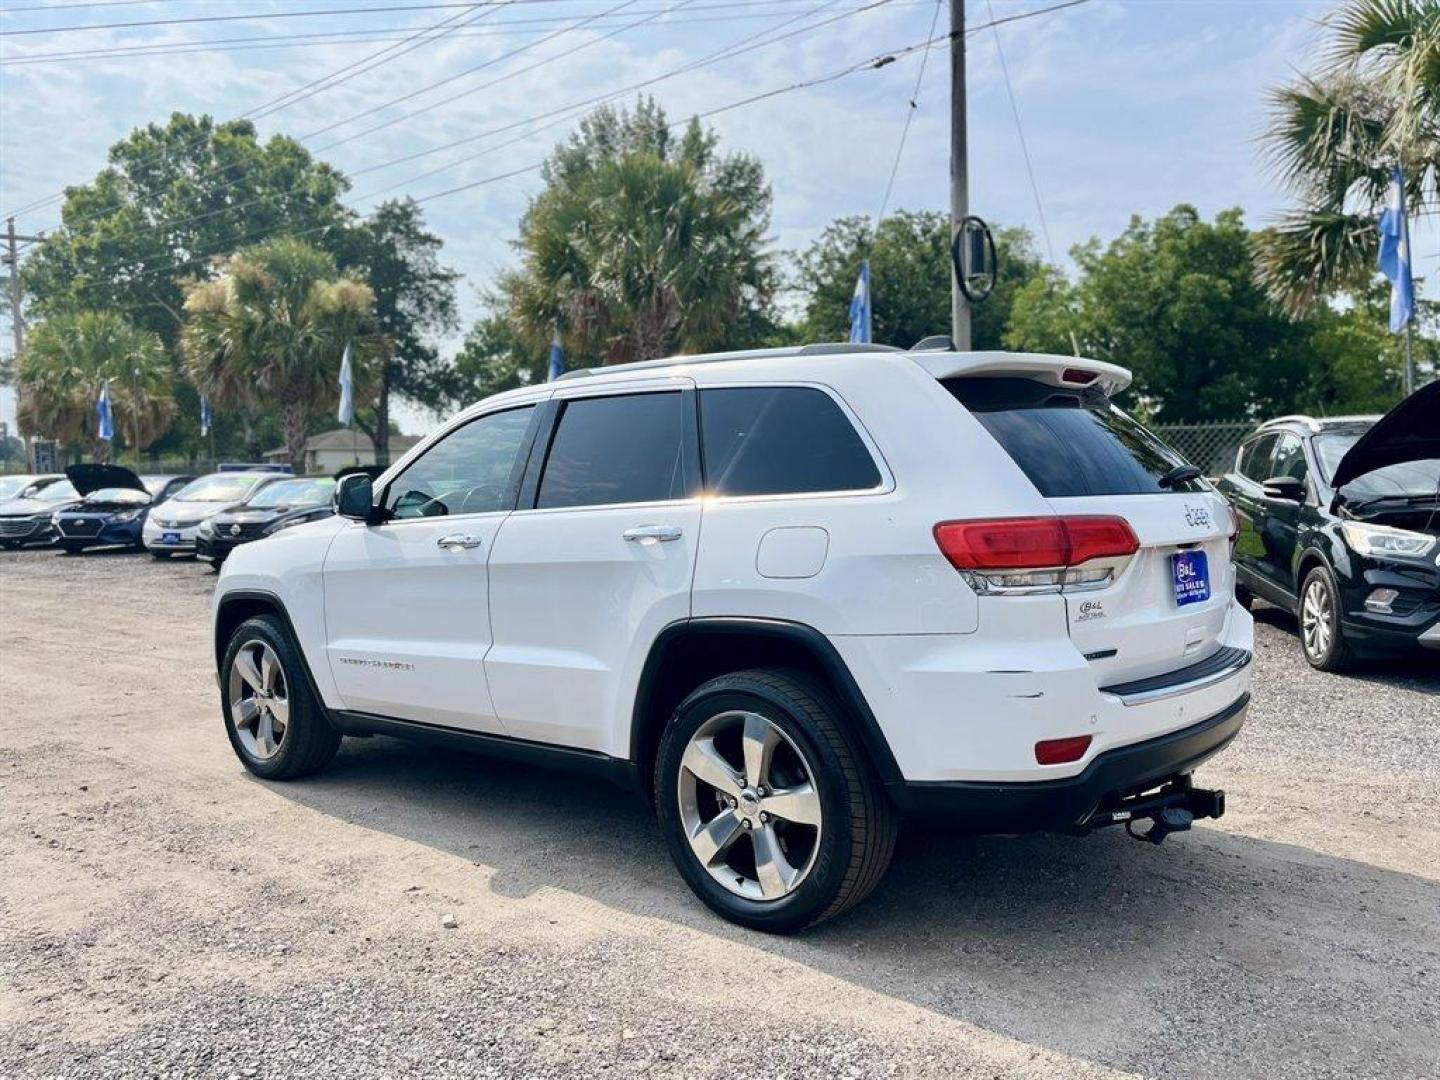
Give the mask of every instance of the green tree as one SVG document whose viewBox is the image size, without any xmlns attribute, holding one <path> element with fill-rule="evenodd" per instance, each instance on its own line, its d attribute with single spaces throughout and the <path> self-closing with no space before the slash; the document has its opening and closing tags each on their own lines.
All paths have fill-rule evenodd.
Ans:
<svg viewBox="0 0 1440 1080">
<path fill-rule="evenodd" d="M 441 264 L 438 256 L 444 241 L 425 227 L 421 209 L 411 198 L 384 202 L 348 233 L 339 262 L 341 268 L 362 272 L 375 295 L 378 326 L 392 345 L 392 351 L 378 368 L 374 411 L 369 417 L 357 416 L 357 423 L 373 438 L 380 461 L 388 461 L 391 397 L 396 394 L 437 411 L 451 402 L 456 389 L 453 369 L 440 355 L 432 339 L 458 328 L 456 284 L 461 274 Z"/>
<path fill-rule="evenodd" d="M 772 330 L 771 306 L 777 282 L 773 262 L 765 250 L 771 194 L 756 158 L 719 153 L 716 135 L 694 120 L 676 140 L 661 108 L 644 98 L 631 111 L 602 107 L 581 122 L 579 131 L 552 153 L 544 168 L 545 189 L 532 200 L 520 223 L 521 268 L 501 279 L 505 310 L 526 348 L 541 356 L 558 322 L 571 364 L 585 365 L 651 358 L 670 353 L 730 348 L 751 344 Z"/>
<path fill-rule="evenodd" d="M 166 124 L 141 127 L 109 148 L 109 163 L 90 183 L 68 188 L 61 214 L 62 226 L 49 236 L 24 264 L 23 282 L 38 316 L 85 309 L 119 311 L 173 345 L 178 339 L 183 316 L 182 281 L 204 274 L 208 260 L 224 258 L 241 246 L 280 232 L 299 232 L 324 249 L 341 240 L 354 215 L 338 201 L 350 185 L 343 175 L 313 157 L 293 139 L 278 135 L 261 144 L 251 121 L 216 122 L 209 117 L 174 113 Z"/>
<path fill-rule="evenodd" d="M 280 238 L 243 250 L 228 260 L 220 277 L 188 285 L 184 305 L 186 317 L 182 343 L 187 370 L 194 383 L 219 406 L 229 404 L 255 409 L 278 406 L 291 463 L 297 472 L 303 471 L 306 438 L 312 418 L 337 406 L 339 370 L 346 342 L 352 343 L 357 405 L 389 345 L 377 327 L 374 293 L 366 283 L 337 275 L 334 260 L 326 253 L 295 238 Z"/>
<path fill-rule="evenodd" d="M 867 216 L 838 218 L 795 260 L 797 285 L 806 298 L 803 336 L 809 341 L 842 341 L 848 339 L 850 303 L 862 260 L 870 260 L 873 304 L 872 335 L 877 342 L 908 348 L 927 335 L 950 333 L 952 275 L 949 252 L 949 215 L 932 211 L 900 211 L 886 217 L 877 228 Z M 1022 227 L 995 229 L 999 276 L 991 296 L 972 309 L 972 346 L 977 349 L 999 349 L 1017 291 L 1045 269 L 1029 232 Z"/>
<path fill-rule="evenodd" d="M 1258 271 L 1272 297 L 1294 315 L 1313 309 L 1320 301 L 1344 289 L 1362 287 L 1373 277 L 1377 247 L 1376 219 L 1385 202 L 1393 167 L 1403 166 L 1411 215 L 1434 212 L 1440 199 L 1436 176 L 1440 166 L 1440 0 L 1348 0 L 1323 21 L 1331 39 L 1318 69 L 1277 88 L 1271 95 L 1272 119 L 1264 140 L 1269 162 L 1296 202 L 1259 240 Z"/>
<path fill-rule="evenodd" d="M 1126 404 L 1159 423 L 1262 417 L 1308 409 L 1323 413 L 1385 409 L 1399 398 L 1398 341 L 1386 332 L 1380 291 L 1353 299 L 1343 308 L 1322 307 L 1294 320 L 1270 300 L 1255 278 L 1256 236 L 1244 227 L 1241 210 L 1226 210 L 1207 223 L 1193 207 L 1182 205 L 1152 222 L 1135 216 L 1121 236 L 1105 246 L 1094 239 L 1072 250 L 1079 274 L 1073 282 L 1055 271 L 1038 276 L 1019 289 L 1004 340 L 1009 349 L 1069 353 L 1076 344 L 1082 354 L 1122 365 L 1135 373 Z"/>
<path fill-rule="evenodd" d="M 481 399 L 492 394 L 541 381 L 547 376 L 548 353 L 528 348 L 505 316 L 493 310 L 476 321 L 453 360 L 450 405 L 461 406 Z"/>
<path fill-rule="evenodd" d="M 33 327 L 16 372 L 24 396 L 19 421 L 21 431 L 71 444 L 89 443 L 97 460 L 109 460 L 111 445 L 98 437 L 97 401 L 102 387 L 108 380 L 112 418 L 117 433 L 136 454 L 163 434 L 174 412 L 173 384 L 174 373 L 169 354 L 156 333 L 135 327 L 113 312 L 80 312 L 58 315 Z"/>
</svg>

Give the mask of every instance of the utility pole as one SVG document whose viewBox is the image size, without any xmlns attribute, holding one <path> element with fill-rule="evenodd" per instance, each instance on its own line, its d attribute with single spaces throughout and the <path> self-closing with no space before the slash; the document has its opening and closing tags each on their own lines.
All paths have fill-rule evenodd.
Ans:
<svg viewBox="0 0 1440 1080">
<path fill-rule="evenodd" d="M 951 112 L 951 152 L 950 163 L 951 203 L 950 208 L 952 249 L 962 222 L 968 213 L 968 185 L 965 16 L 965 0 L 950 0 Z M 958 351 L 971 350 L 971 316 L 969 303 L 961 290 L 952 269 L 952 338 Z"/>
<path fill-rule="evenodd" d="M 11 313 L 15 361 L 18 365 L 24 342 L 24 329 L 21 308 L 21 294 L 17 242 L 38 242 L 42 237 L 17 235 L 13 216 L 7 219 L 6 241 L 8 249 L 3 261 L 9 266 Z M 34 465 L 31 438 L 27 435 L 22 435 L 25 450 L 27 470 L 33 471 Z M 22 392 L 18 377 L 14 383 L 18 431 Z"/>
</svg>

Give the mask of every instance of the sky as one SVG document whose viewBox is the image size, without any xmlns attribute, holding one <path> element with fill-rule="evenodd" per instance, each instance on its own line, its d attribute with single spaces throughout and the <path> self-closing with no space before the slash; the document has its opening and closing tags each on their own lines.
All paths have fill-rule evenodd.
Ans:
<svg viewBox="0 0 1440 1080">
<path fill-rule="evenodd" d="M 17 231 L 30 234 L 56 225 L 59 203 L 29 206 L 97 173 L 110 143 L 177 110 L 233 118 L 394 45 L 375 67 L 257 120 L 262 136 L 285 132 L 350 174 L 654 78 L 762 32 L 802 34 L 656 82 L 648 88 L 674 121 L 824 75 L 928 40 L 938 8 L 929 0 L 516 0 L 483 6 L 388 0 L 0 0 L 0 218 L 18 210 Z M 970 207 L 992 223 L 1030 227 L 1040 248 L 1067 267 L 1072 244 L 1115 237 L 1135 214 L 1154 216 L 1183 201 L 1207 215 L 1238 205 L 1260 226 L 1286 204 L 1258 154 L 1268 89 L 1313 65 L 1328 4 L 1311 0 L 1089 0 L 1076 6 L 974 31 L 967 39 Z M 774 189 L 772 241 L 777 252 L 801 249 L 837 216 L 878 212 L 925 49 L 890 64 L 718 113 L 709 119 L 725 148 L 758 156 Z M 513 261 L 517 219 L 541 183 L 531 170 L 425 203 L 427 221 L 445 239 L 444 260 L 465 274 L 461 295 L 467 321 L 480 311 L 478 293 Z M 382 197 L 431 195 L 538 163 L 572 125 L 519 124 L 507 133 L 356 176 L 349 201 L 363 212 Z M 949 57 L 930 49 L 890 208 L 948 208 Z M 1048 8 L 1057 0 L 967 0 L 969 27 Z M 77 56 L 73 53 L 154 44 L 188 48 L 164 55 Z M 1002 49 L 1039 196 L 1032 190 L 997 48 Z M 398 419 L 408 433 L 424 432 L 435 418 L 407 408 Z M 157 20 L 169 24 L 59 32 L 64 27 Z M 0 390 L 0 419 L 13 424 L 13 400 Z M 446 20 L 448 32 L 401 41 Z M 44 52 L 72 55 L 43 62 L 18 62 Z M 309 18 L 296 12 L 365 9 Z M 939 10 L 939 34 L 947 29 L 948 7 Z M 368 128 L 425 109 L 379 131 Z"/>
</svg>

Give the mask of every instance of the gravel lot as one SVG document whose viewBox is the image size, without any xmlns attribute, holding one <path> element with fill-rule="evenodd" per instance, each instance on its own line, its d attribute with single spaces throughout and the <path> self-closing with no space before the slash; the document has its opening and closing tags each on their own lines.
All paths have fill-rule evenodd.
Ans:
<svg viewBox="0 0 1440 1080">
<path fill-rule="evenodd" d="M 243 773 L 221 732 L 207 634 L 210 568 L 119 554 L 0 553 L 0 1077 L 277 1076 L 1047 1077 L 1433 1077 L 1440 1073 L 1440 840 L 1434 822 L 1440 783 L 1440 671 L 1414 662 L 1341 678 L 1313 673 L 1301 659 L 1290 620 L 1262 610 L 1254 710 L 1240 739 L 1200 775 L 1229 792 L 1229 816 L 1152 849 L 1114 831 L 1086 838 L 967 839 L 908 830 L 883 887 L 855 914 L 794 939 L 770 939 L 720 923 L 689 896 L 642 806 L 599 783 L 378 739 L 348 741 L 329 772 L 303 783 L 266 786 Z"/>
</svg>

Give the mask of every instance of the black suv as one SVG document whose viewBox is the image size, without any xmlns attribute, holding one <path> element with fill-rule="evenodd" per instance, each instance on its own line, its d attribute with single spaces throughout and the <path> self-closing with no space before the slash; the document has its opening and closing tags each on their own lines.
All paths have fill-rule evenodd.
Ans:
<svg viewBox="0 0 1440 1080">
<path fill-rule="evenodd" d="M 1238 597 L 1246 606 L 1256 595 L 1299 616 L 1303 652 L 1313 667 L 1340 671 L 1355 658 L 1422 647 L 1440 650 L 1440 381 L 1417 391 L 1385 416 L 1320 419 L 1293 415 L 1265 423 L 1240 446 L 1234 468 L 1218 484 L 1239 514 L 1239 532 L 1235 551 Z"/>
</svg>

